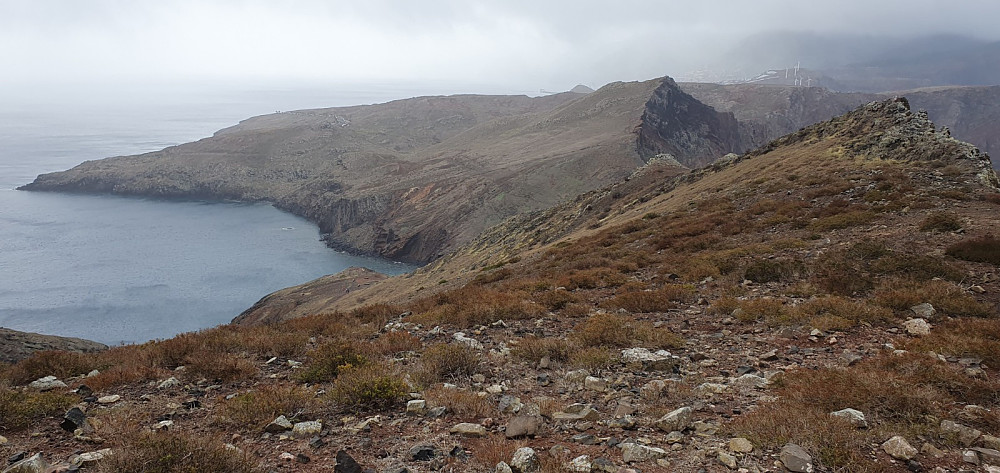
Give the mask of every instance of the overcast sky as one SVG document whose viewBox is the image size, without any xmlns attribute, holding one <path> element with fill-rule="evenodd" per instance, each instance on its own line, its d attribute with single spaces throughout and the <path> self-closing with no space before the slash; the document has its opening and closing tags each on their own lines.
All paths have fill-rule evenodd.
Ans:
<svg viewBox="0 0 1000 473">
<path fill-rule="evenodd" d="M 665 1 L 516 0 L 494 1 L 442 0 L 284 0 L 239 1 L 233 0 L 0 0 L 0 84 L 7 88 L 40 87 L 69 83 L 150 83 L 200 81 L 452 82 L 505 88 L 564 90 L 579 82 L 595 87 L 614 80 L 636 80 L 668 75 L 681 75 L 707 62 L 753 33 L 778 29 L 904 36 L 937 33 L 958 33 L 1000 41 L 1000 0 L 842 0 L 819 2 L 805 0 Z"/>
</svg>

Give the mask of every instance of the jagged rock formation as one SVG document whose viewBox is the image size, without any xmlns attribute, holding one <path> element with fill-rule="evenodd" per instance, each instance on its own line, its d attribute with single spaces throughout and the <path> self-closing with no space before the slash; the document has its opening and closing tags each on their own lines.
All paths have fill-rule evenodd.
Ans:
<svg viewBox="0 0 1000 473">
<path fill-rule="evenodd" d="M 59 350 L 84 353 L 90 353 L 104 350 L 109 347 L 100 343 L 82 339 L 69 337 L 63 337 L 26 332 L 15 331 L 10 329 L 0 328 L 0 362 L 13 363 L 26 358 L 39 351 L 52 350 Z"/>
<path fill-rule="evenodd" d="M 251 118 L 210 138 L 142 155 L 87 162 L 69 171 L 44 175 L 23 189 L 107 193 L 171 198 L 263 200 L 317 223 L 332 246 L 409 262 L 428 262 L 472 239 L 487 227 L 517 213 L 541 209 L 628 176 L 642 162 L 635 135 L 653 126 L 667 126 L 649 146 L 669 149 L 678 159 L 701 163 L 713 160 L 728 147 L 716 139 L 715 114 L 678 90 L 672 79 L 611 84 L 589 94 L 566 93 L 536 98 L 476 96 L 422 97 L 379 105 L 299 111 Z M 687 120 L 689 109 L 702 114 Z M 677 140 L 676 147 L 664 140 Z"/>
<path fill-rule="evenodd" d="M 681 163 L 692 168 L 701 167 L 728 153 L 741 151 L 741 145 L 739 125 L 732 113 L 719 112 L 684 92 L 669 77 L 660 88 L 656 89 L 644 109 L 637 143 L 640 155 L 647 159 L 656 155 L 666 153 L 672 155 Z"/>
</svg>

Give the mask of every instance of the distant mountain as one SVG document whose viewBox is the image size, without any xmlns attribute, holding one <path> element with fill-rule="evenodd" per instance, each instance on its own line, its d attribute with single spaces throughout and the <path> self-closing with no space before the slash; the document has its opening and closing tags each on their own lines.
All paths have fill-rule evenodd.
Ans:
<svg viewBox="0 0 1000 473">
<path fill-rule="evenodd" d="M 870 35 L 829 35 L 801 32 L 771 32 L 750 37 L 723 57 L 712 69 L 718 71 L 718 80 L 758 81 L 770 70 L 779 72 L 767 82 L 794 85 L 780 75 L 786 68 L 800 67 L 801 77 L 809 81 L 809 85 L 826 87 L 838 91 L 880 92 L 949 85 L 1000 85 L 1000 42 L 991 42 L 958 35 L 932 35 L 904 38 Z"/>
</svg>

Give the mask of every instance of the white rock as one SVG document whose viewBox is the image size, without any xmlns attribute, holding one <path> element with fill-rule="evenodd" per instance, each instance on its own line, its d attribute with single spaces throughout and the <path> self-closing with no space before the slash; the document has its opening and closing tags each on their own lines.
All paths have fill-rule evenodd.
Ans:
<svg viewBox="0 0 1000 473">
<path fill-rule="evenodd" d="M 894 436 L 882 444 L 881 447 L 885 452 L 894 458 L 905 461 L 913 459 L 918 453 L 917 449 L 912 446 L 902 436 Z"/>
<path fill-rule="evenodd" d="M 622 458 L 625 463 L 633 463 L 662 458 L 666 456 L 667 452 L 661 448 L 651 447 L 630 442 L 620 446 L 622 450 Z"/>
<path fill-rule="evenodd" d="M 868 426 L 865 415 L 863 412 L 850 408 L 846 408 L 841 410 L 829 413 L 832 416 L 842 418 L 848 421 L 853 425 L 859 428 L 867 428 Z"/>
<path fill-rule="evenodd" d="M 467 337 L 465 333 L 461 332 L 457 332 L 453 334 L 453 338 L 457 341 L 477 350 L 482 350 L 484 347 L 482 343 L 474 339 Z"/>
<path fill-rule="evenodd" d="M 584 381 L 584 385 L 585 389 L 600 392 L 606 391 L 608 387 L 608 383 L 606 379 L 591 376 L 587 376 Z"/>
<path fill-rule="evenodd" d="M 406 410 L 406 414 L 410 415 L 419 416 L 426 414 L 427 410 L 427 405 L 426 400 L 411 400 L 407 402 Z"/>
<path fill-rule="evenodd" d="M 569 471 L 574 472 L 588 473 L 592 471 L 592 463 L 588 455 L 582 455 L 575 458 L 565 465 L 565 469 Z"/>
<path fill-rule="evenodd" d="M 523 473 L 536 473 L 540 471 L 541 467 L 540 459 L 535 451 L 529 447 L 520 447 L 514 453 L 509 466 L 514 470 Z"/>
<path fill-rule="evenodd" d="M 159 422 L 153 426 L 153 430 L 159 431 L 160 430 L 169 430 L 174 424 L 175 423 L 171 420 L 166 420 Z"/>
<path fill-rule="evenodd" d="M 292 436 L 296 438 L 310 438 L 314 436 L 319 435 L 322 429 L 322 423 L 319 421 L 306 421 L 304 422 L 295 423 L 292 429 Z"/>
<path fill-rule="evenodd" d="M 729 444 L 729 450 L 735 453 L 749 453 L 753 451 L 753 445 L 748 439 L 740 437 L 730 439 Z"/>
<path fill-rule="evenodd" d="M 666 432 L 677 431 L 682 431 L 690 425 L 693 412 L 693 408 L 685 406 L 677 409 L 665 415 L 655 422 L 656 427 Z"/>
<path fill-rule="evenodd" d="M 471 423 L 458 423 L 450 429 L 450 433 L 465 437 L 476 438 L 486 437 L 487 432 L 486 428 L 483 425 Z"/>
<path fill-rule="evenodd" d="M 33 389 L 37 389 L 41 391 L 46 391 L 59 388 L 67 388 L 68 386 L 60 380 L 58 380 L 56 376 L 46 376 L 31 382 L 28 386 Z"/>
<path fill-rule="evenodd" d="M 920 336 L 929 335 L 932 326 L 923 318 L 914 318 L 903 323 L 903 327 L 910 336 Z"/>
<path fill-rule="evenodd" d="M 112 404 L 119 401 L 121 398 L 121 396 L 116 394 L 116 395 L 105 396 L 98 398 L 97 402 L 100 404 Z"/>
<path fill-rule="evenodd" d="M 159 384 L 158 387 L 160 389 L 166 389 L 178 386 L 181 384 L 179 380 L 174 377 L 170 377 Z"/>
</svg>

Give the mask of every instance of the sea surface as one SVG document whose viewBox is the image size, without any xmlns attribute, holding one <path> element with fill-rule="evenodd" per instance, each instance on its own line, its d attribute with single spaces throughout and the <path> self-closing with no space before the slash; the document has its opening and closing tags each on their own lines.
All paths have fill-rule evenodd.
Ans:
<svg viewBox="0 0 1000 473">
<path fill-rule="evenodd" d="M 278 90 L 208 93 L 175 93 L 94 100 L 69 94 L 64 98 L 0 102 L 0 326 L 17 330 L 85 338 L 109 344 L 138 343 L 224 324 L 270 292 L 358 265 L 393 275 L 415 268 L 385 260 L 341 254 L 325 247 L 314 224 L 263 204 L 156 201 L 147 199 L 18 191 L 13 188 L 31 182 L 37 174 L 67 169 L 85 160 L 146 152 L 206 137 L 247 117 L 283 110 L 372 103 L 419 94 L 421 90 L 371 87 L 364 89 Z"/>
</svg>

